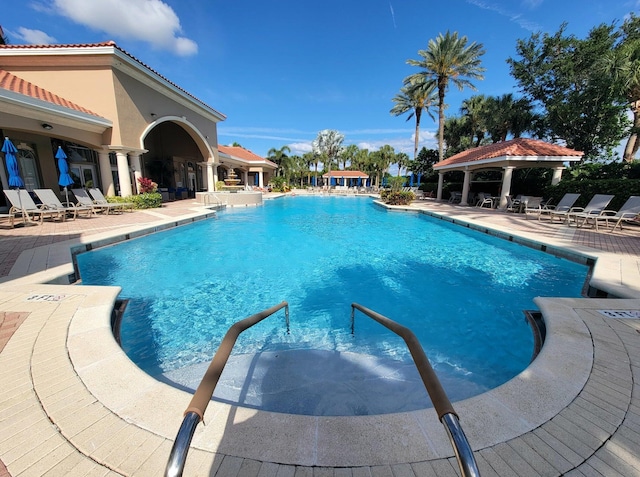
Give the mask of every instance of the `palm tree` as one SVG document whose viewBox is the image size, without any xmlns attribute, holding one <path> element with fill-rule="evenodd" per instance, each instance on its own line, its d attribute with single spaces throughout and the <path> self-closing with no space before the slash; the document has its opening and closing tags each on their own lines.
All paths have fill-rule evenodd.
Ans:
<svg viewBox="0 0 640 477">
<path fill-rule="evenodd" d="M 466 122 L 466 126 L 469 130 L 469 142 L 472 148 L 480 145 L 486 131 L 486 126 L 484 123 L 484 110 L 486 109 L 487 99 L 484 95 L 475 95 L 463 101 L 460 110 Z"/>
<path fill-rule="evenodd" d="M 398 166 L 398 169 L 397 176 L 401 176 L 401 171 L 403 167 L 407 167 L 411 162 L 409 156 L 405 153 L 401 152 L 395 155 L 395 161 Z"/>
<path fill-rule="evenodd" d="M 632 13 L 622 26 L 623 37 L 616 49 L 610 52 L 601 59 L 596 66 L 601 71 L 611 77 L 611 83 L 620 88 L 620 93 L 629 106 L 633 116 L 633 125 L 623 153 L 623 160 L 631 163 L 640 147 L 640 140 L 638 136 L 640 132 L 640 39 L 639 35 L 640 27 L 640 18 Z"/>
<path fill-rule="evenodd" d="M 475 91 L 475 87 L 469 79 L 484 79 L 481 73 L 485 70 L 481 65 L 480 57 L 485 53 L 482 45 L 474 42 L 467 46 L 468 40 L 466 36 L 459 37 L 457 32 L 451 33 L 447 31 L 445 35 L 439 34 L 435 40 L 430 40 L 426 50 L 419 50 L 418 54 L 423 58 L 419 60 L 406 60 L 409 65 L 420 67 L 423 71 L 405 78 L 405 85 L 415 85 L 435 82 L 438 91 L 439 131 L 439 160 L 443 161 L 444 153 L 443 148 L 445 96 L 451 81 L 459 90 L 463 90 L 465 86 Z"/>
<path fill-rule="evenodd" d="M 329 176 L 330 174 L 332 165 L 341 153 L 343 148 L 342 144 L 344 140 L 344 135 L 335 130 L 330 130 L 326 129 L 319 132 L 316 138 L 312 143 L 313 151 L 326 157 L 327 161 Z"/>
<path fill-rule="evenodd" d="M 407 122 L 413 117 L 415 117 L 414 157 L 414 161 L 417 157 L 419 142 L 420 123 L 421 119 L 422 111 L 425 110 L 431 119 L 435 119 L 431 111 L 435 104 L 436 99 L 435 82 L 431 81 L 429 82 L 420 82 L 413 85 L 405 85 L 400 91 L 392 100 L 396 104 L 390 111 L 391 114 L 397 116 L 408 112 Z"/>
<path fill-rule="evenodd" d="M 357 145 L 351 144 L 346 146 L 343 150 L 341 154 L 341 158 L 343 162 L 343 170 L 347 170 L 347 161 L 351 167 L 353 164 L 354 160 L 359 149 Z"/>
<path fill-rule="evenodd" d="M 279 149 L 272 148 L 268 151 L 268 155 L 267 159 L 277 164 L 276 175 L 284 176 L 284 168 L 288 167 L 287 159 L 288 159 L 286 152 L 291 152 L 290 148 L 286 145 Z"/>
</svg>

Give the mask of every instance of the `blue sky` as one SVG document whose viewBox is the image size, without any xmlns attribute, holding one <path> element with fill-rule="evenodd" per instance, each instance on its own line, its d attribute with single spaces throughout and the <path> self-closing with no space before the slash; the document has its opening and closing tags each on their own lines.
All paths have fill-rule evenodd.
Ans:
<svg viewBox="0 0 640 477">
<path fill-rule="evenodd" d="M 640 0 L 446 0 L 440 3 L 415 0 L 325 0 L 321 3 L 304 0 L 21 0 L 0 0 L 3 14 L 0 22 L 11 44 L 93 43 L 114 40 L 119 46 L 173 82 L 228 117 L 218 128 L 219 144 L 238 143 L 264 157 L 271 148 L 290 147 L 293 154 L 306 153 L 320 129 L 336 129 L 345 135 L 345 143 L 374 150 L 386 144 L 412 156 L 414 121 L 389 115 L 393 96 L 399 92 L 403 78 L 418 70 L 406 64 L 407 58 L 419 59 L 418 50 L 426 48 L 429 40 L 448 30 L 467 36 L 470 42 L 482 43 L 487 53 L 482 58 L 486 79 L 474 82 L 478 91 L 450 89 L 447 94 L 448 114 L 459 114 L 460 102 L 474 94 L 497 95 L 518 92 L 505 59 L 515 56 L 516 40 L 528 38 L 535 30 L 554 34 L 563 22 L 568 22 L 568 32 L 583 38 L 591 28 L 601 23 L 621 22 L 630 11 L 640 11 Z M 434 136 L 438 125 L 427 116 L 422 117 L 420 146 L 438 148 Z"/>
</svg>

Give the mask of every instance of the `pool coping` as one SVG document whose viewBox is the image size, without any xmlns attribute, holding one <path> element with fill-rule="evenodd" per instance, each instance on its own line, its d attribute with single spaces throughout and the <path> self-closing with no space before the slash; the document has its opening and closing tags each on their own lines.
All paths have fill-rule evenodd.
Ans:
<svg viewBox="0 0 640 477">
<path fill-rule="evenodd" d="M 207 410 L 204 426 L 199 427 L 193 444 L 196 449 L 265 461 L 299 465 L 356 466 L 412 462 L 451 457 L 452 453 L 445 435 L 432 410 L 377 416 L 346 418 L 299 417 L 253 410 L 216 403 Z M 69 354 L 71 366 L 69 373 L 76 376 L 86 390 L 113 415 L 143 431 L 170 441 L 175 437 L 181 416 L 171 416 L 179 409 L 185 409 L 191 395 L 156 381 L 140 371 L 117 346 L 110 331 L 110 313 L 119 289 L 115 287 L 75 287 L 34 284 L 27 293 L 23 283 L 8 282 L 2 288 L 2 296 L 26 309 L 25 300 L 34 293 L 51 293 L 70 294 L 75 307 L 63 300 L 64 316 L 58 316 L 64 329 L 65 348 Z M 521 435 L 548 421 L 568 405 L 582 390 L 593 364 L 593 342 L 584 318 L 574 310 L 598 306 L 599 301 L 591 299 L 556 299 L 540 298 L 536 300 L 548 323 L 548 339 L 538 359 L 517 377 L 492 391 L 454 404 L 474 450 L 492 446 Z M 50 415 L 50 419 L 74 442 L 73 431 L 68 431 L 70 423 Z M 615 300 L 615 307 L 639 307 L 636 300 Z M 39 397 L 43 405 L 47 405 L 47 392 Z M 265 450 L 265 442 L 279 447 Z M 273 438 L 273 429 L 278 429 L 278 439 Z M 373 434 L 375 443 L 364 438 Z"/>
</svg>

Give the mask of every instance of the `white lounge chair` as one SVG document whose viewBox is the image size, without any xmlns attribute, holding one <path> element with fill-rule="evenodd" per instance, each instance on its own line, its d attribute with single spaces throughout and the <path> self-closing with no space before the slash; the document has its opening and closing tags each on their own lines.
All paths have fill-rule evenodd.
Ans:
<svg viewBox="0 0 640 477">
<path fill-rule="evenodd" d="M 561 199 L 556 205 L 548 204 L 543 207 L 538 216 L 539 221 L 543 216 L 549 216 L 551 222 L 556 217 L 566 220 L 566 216 L 576 202 L 580 195 L 579 193 L 565 193 Z"/>
<path fill-rule="evenodd" d="M 599 194 L 595 194 L 584 208 L 572 208 L 566 215 L 566 223 L 570 225 L 572 220 L 577 225 L 584 224 L 587 218 L 599 215 L 604 211 L 615 195 Z"/>
<path fill-rule="evenodd" d="M 640 196 L 631 196 L 618 211 L 608 210 L 604 210 L 601 214 L 594 216 L 589 216 L 585 217 L 584 222 L 578 225 L 581 227 L 590 224 L 595 226 L 596 230 L 599 230 L 599 225 L 603 224 L 607 227 L 613 225 L 610 231 L 611 233 L 619 226 L 622 231 L 622 222 L 634 220 L 640 213 Z"/>
<path fill-rule="evenodd" d="M 108 215 L 112 211 L 122 211 L 122 207 L 121 207 L 116 204 L 106 203 L 108 204 L 96 204 L 86 190 L 82 189 L 71 189 L 72 192 L 78 202 L 77 206 L 83 206 L 92 208 L 93 213 L 97 215 L 98 212 L 103 212 Z"/>
<path fill-rule="evenodd" d="M 102 205 L 107 204 L 115 204 L 119 205 L 121 209 L 126 210 L 126 209 L 133 210 L 135 204 L 131 202 L 108 202 L 106 198 L 98 188 L 89 188 L 88 191 L 94 202 L 96 204 Z"/>
<path fill-rule="evenodd" d="M 37 218 L 41 224 L 45 217 L 64 220 L 63 219 L 61 212 L 56 210 L 49 209 L 44 205 L 40 207 L 36 205 L 28 191 L 24 189 L 17 190 L 4 190 L 5 195 L 11 204 L 9 215 L 15 216 L 20 214 L 25 224 L 29 223 L 33 224 L 37 222 L 32 219 Z"/>
<path fill-rule="evenodd" d="M 522 201 L 522 209 L 525 214 L 525 218 L 527 218 L 529 214 L 534 214 L 539 217 L 540 214 L 543 209 L 543 204 L 542 206 L 543 199 L 542 197 L 534 196 L 525 196 Z"/>
<path fill-rule="evenodd" d="M 63 205 L 63 204 L 53 190 L 49 189 L 34 189 L 34 192 L 40 200 L 48 209 L 61 211 L 60 212 L 64 220 L 68 214 L 72 214 L 73 219 L 77 218 L 78 213 L 86 212 L 87 217 L 91 217 L 93 212 L 91 207 L 78 205 Z"/>
</svg>

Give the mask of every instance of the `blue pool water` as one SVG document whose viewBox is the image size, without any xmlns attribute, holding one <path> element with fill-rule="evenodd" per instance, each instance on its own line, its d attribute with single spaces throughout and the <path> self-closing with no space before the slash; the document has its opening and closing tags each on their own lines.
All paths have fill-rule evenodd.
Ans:
<svg viewBox="0 0 640 477">
<path fill-rule="evenodd" d="M 534 342 L 522 310 L 535 308 L 534 296 L 579 297 L 587 272 L 587 267 L 420 214 L 388 212 L 366 198 L 342 197 L 290 197 L 266 202 L 263 207 L 224 210 L 215 218 L 86 253 L 77 257 L 83 285 L 121 285 L 121 297 L 130 300 L 121 326 L 122 346 L 129 357 L 150 375 L 180 382 L 175 376 L 210 360 L 230 324 L 284 300 L 290 302 L 291 332 L 287 335 L 282 311 L 242 334 L 231 358 L 259 369 L 254 357 L 268 359 L 289 357 L 284 374 L 292 379 L 291 362 L 302 361 L 300 350 L 312 350 L 316 355 L 305 366 L 314 375 L 322 372 L 321 356 L 338 356 L 337 369 L 384 369 L 388 379 L 406 382 L 414 378 L 387 371 L 394 363 L 403 368 L 411 360 L 402 340 L 362 314 L 356 313 L 356 334 L 350 335 L 350 304 L 355 301 L 411 328 L 418 337 L 452 400 L 462 399 L 500 385 L 522 371 L 530 362 Z M 227 380 L 238 396 L 222 398 L 234 401 L 241 393 L 238 375 Z M 281 385 L 292 395 L 289 381 Z M 260 395 L 255 389 L 244 394 Z M 304 385 L 318 388 L 317 382 Z"/>
</svg>

